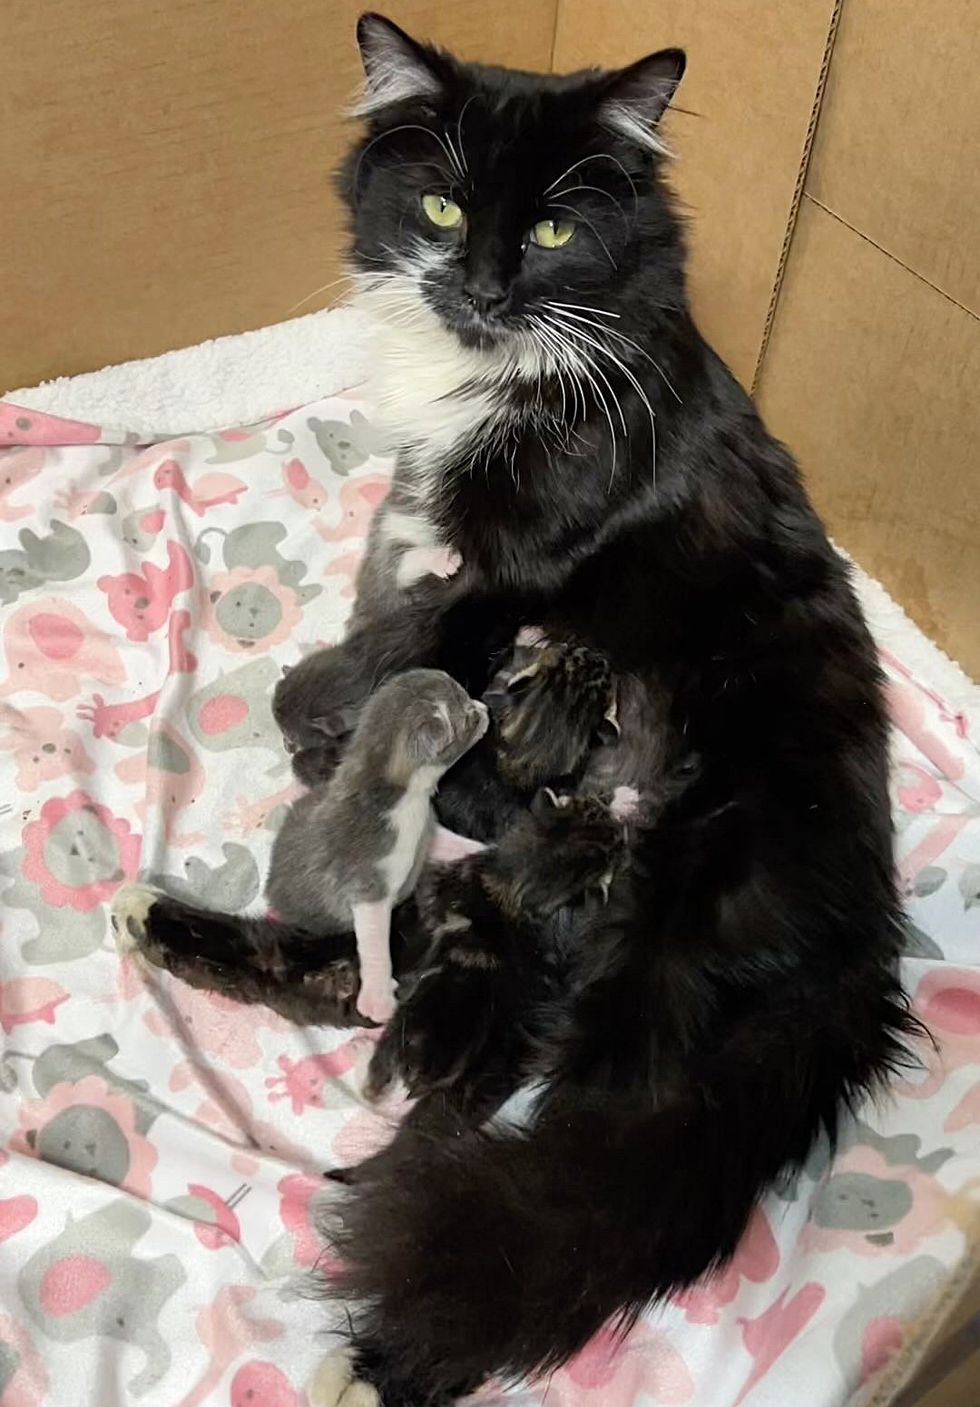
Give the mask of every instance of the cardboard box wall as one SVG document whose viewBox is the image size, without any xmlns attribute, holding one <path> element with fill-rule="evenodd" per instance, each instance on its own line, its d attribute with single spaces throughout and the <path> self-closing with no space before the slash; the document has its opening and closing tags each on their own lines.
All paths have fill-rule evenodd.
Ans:
<svg viewBox="0 0 980 1407">
<path fill-rule="evenodd" d="M 815 499 L 836 538 L 890 589 L 923 628 L 970 669 L 980 674 L 980 476 L 977 471 L 980 289 L 977 159 L 980 32 L 972 0 L 686 0 L 638 6 L 634 0 L 480 0 L 392 0 L 386 10 L 407 27 L 468 55 L 540 69 L 621 63 L 666 43 L 686 47 L 690 64 L 669 129 L 679 160 L 671 172 L 691 222 L 693 303 L 704 328 L 802 462 Z M 268 323 L 336 301 L 343 227 L 328 182 L 348 136 L 337 112 L 358 76 L 351 29 L 360 5 L 347 0 L 196 0 L 89 0 L 83 8 L 63 0 L 6 0 L 1 33 L 8 56 L 0 106 L 0 387 L 22 385 Z"/>
</svg>

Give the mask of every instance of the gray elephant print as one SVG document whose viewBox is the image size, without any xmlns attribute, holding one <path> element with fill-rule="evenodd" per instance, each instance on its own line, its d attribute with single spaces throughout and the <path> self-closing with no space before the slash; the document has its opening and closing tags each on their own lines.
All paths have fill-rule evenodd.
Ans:
<svg viewBox="0 0 980 1407">
<path fill-rule="evenodd" d="M 18 1290 L 28 1316 L 47 1337 L 60 1343 L 75 1343 L 95 1337 L 114 1338 L 142 1349 L 146 1364 L 126 1385 L 134 1400 L 143 1396 L 165 1376 L 173 1358 L 156 1322 L 167 1302 L 187 1280 L 179 1259 L 170 1253 L 153 1259 L 132 1256 L 133 1245 L 151 1228 L 151 1215 L 137 1203 L 118 1200 L 76 1221 L 69 1213 L 63 1232 L 29 1259 L 18 1276 Z"/>
</svg>

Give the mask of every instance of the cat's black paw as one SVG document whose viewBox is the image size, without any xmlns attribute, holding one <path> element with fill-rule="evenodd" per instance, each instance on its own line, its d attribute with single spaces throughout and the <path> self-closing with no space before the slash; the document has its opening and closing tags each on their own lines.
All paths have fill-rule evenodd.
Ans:
<svg viewBox="0 0 980 1407">
<path fill-rule="evenodd" d="M 600 742 L 609 741 L 619 732 L 615 720 L 615 689 L 611 666 L 603 656 L 581 645 L 546 645 L 536 651 L 530 662 L 507 679 L 492 701 L 498 764 L 502 775 L 513 785 L 529 791 L 560 779 L 573 777 L 581 768 L 590 750 Z"/>
</svg>

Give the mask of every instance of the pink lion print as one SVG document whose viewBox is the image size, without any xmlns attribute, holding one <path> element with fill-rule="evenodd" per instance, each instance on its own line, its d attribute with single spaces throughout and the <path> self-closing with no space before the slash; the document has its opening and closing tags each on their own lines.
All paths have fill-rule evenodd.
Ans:
<svg viewBox="0 0 980 1407">
<path fill-rule="evenodd" d="M 257 567 L 240 566 L 212 577 L 203 620 L 204 627 L 213 642 L 231 652 L 256 654 L 285 642 L 302 620 L 301 598 L 292 587 L 283 583 L 273 566 L 262 565 Z"/>
<path fill-rule="evenodd" d="M 99 692 L 93 695 L 91 704 L 78 705 L 77 713 L 80 718 L 91 723 L 94 738 L 107 737 L 115 741 L 128 726 L 142 722 L 153 715 L 161 697 L 161 691 L 157 690 L 143 698 L 109 705 Z M 169 650 L 168 679 L 182 673 L 193 673 L 197 668 L 197 659 L 187 646 L 184 637 L 193 624 L 190 612 L 180 609 L 171 615 L 168 630 L 168 646 Z"/>
<path fill-rule="evenodd" d="M 83 679 L 93 678 L 105 684 L 120 685 L 125 681 L 125 670 L 117 648 L 107 636 L 95 628 L 77 608 L 62 598 L 51 598 L 19 608 L 6 619 L 3 642 L 10 676 L 0 685 L 0 696 L 23 690 L 33 690 L 62 703 L 81 693 Z"/>
<path fill-rule="evenodd" d="M 43 449 L 34 447 L 0 452 L 0 521 L 16 521 L 35 513 L 35 507 L 31 504 L 15 504 L 10 501 L 12 495 L 40 473 L 45 463 L 45 453 Z"/>
<path fill-rule="evenodd" d="M 267 1008 L 256 1006 L 248 1007 L 248 1020 L 242 1020 L 242 1008 L 238 1003 L 217 993 L 209 993 L 178 982 L 169 986 L 171 1002 L 182 1029 L 175 1033 L 170 1022 L 160 1011 L 154 1010 L 145 1013 L 144 1022 L 151 1032 L 162 1037 L 175 1037 L 182 1047 L 188 1040 L 215 1063 L 239 1070 L 251 1069 L 263 1059 L 263 1053 L 256 1036 L 259 1028 L 281 1032 L 286 1023 Z"/>
<path fill-rule="evenodd" d="M 696 1384 L 689 1368 L 666 1334 L 641 1320 L 625 1338 L 613 1327 L 607 1326 L 600 1330 L 577 1356 L 552 1376 L 543 1400 L 558 1407 L 600 1407 L 614 1403 L 630 1404 L 646 1398 L 665 1406 L 689 1403 L 694 1399 Z"/>
<path fill-rule="evenodd" d="M 673 1302 L 683 1309 L 688 1322 L 711 1325 L 718 1322 L 721 1309 L 735 1301 L 743 1280 L 759 1284 L 769 1280 L 776 1272 L 780 1263 L 779 1249 L 764 1212 L 758 1207 L 754 1210 L 734 1257 L 720 1270 L 696 1285 L 676 1295 Z"/>
<path fill-rule="evenodd" d="M 0 1312 L 0 1407 L 43 1407 L 48 1392 L 48 1380 L 42 1360 L 25 1331 L 17 1321 Z"/>
<path fill-rule="evenodd" d="M 95 803 L 85 792 L 78 790 L 63 798 L 51 798 L 41 809 L 39 819 L 27 825 L 23 832 L 24 857 L 22 871 L 24 878 L 36 884 L 45 903 L 53 907 L 70 907 L 86 913 L 106 901 L 123 881 L 136 879 L 142 838 L 132 833 L 128 821 L 115 817 L 107 807 Z"/>
<path fill-rule="evenodd" d="M 42 1022 L 50 1025 L 54 1024 L 58 1008 L 69 999 L 69 994 L 57 983 L 50 979 L 41 977 L 16 977 L 0 983 L 0 1027 L 7 1035 L 17 1026 Z"/>
<path fill-rule="evenodd" d="M 342 485 L 339 494 L 340 517 L 333 525 L 314 519 L 315 529 L 324 541 L 333 542 L 365 537 L 373 514 L 387 496 L 391 482 L 388 476 L 368 476 Z"/>
<path fill-rule="evenodd" d="M 137 642 L 144 642 L 169 619 L 172 604 L 176 597 L 194 585 L 195 575 L 191 560 L 185 549 L 171 540 L 167 545 L 168 566 L 162 569 L 149 562 L 143 565 L 141 573 L 126 573 L 119 576 L 103 576 L 97 579 L 97 587 L 107 596 L 110 613 L 124 628 L 128 639 Z"/>
<path fill-rule="evenodd" d="M 195 1318 L 195 1328 L 199 1340 L 210 1357 L 205 1371 L 188 1393 L 175 1403 L 173 1407 L 202 1407 L 218 1387 L 231 1365 L 243 1354 L 258 1344 L 274 1341 L 282 1336 L 284 1329 L 280 1322 L 267 1318 L 251 1318 L 244 1312 L 256 1295 L 256 1290 L 248 1285 L 222 1286 L 218 1292 L 213 1304 L 199 1311 Z M 264 1399 L 257 1399 L 253 1407 L 267 1407 Z"/>
<path fill-rule="evenodd" d="M 248 486 L 232 475 L 221 472 L 206 473 L 195 480 L 193 486 L 189 483 L 179 463 L 173 459 L 168 459 L 158 467 L 154 475 L 154 486 L 159 490 L 169 489 L 174 491 L 180 499 L 197 516 L 203 516 L 209 509 L 226 504 L 235 505 Z"/>
<path fill-rule="evenodd" d="M 323 1108 L 325 1104 L 324 1096 L 331 1083 L 353 1069 L 359 1057 L 363 1058 L 367 1049 L 373 1044 L 355 1036 L 330 1052 L 309 1055 L 296 1062 L 284 1054 L 277 1061 L 282 1074 L 269 1077 L 265 1081 L 270 1101 L 290 1100 L 293 1113 L 298 1115 L 308 1108 Z"/>
<path fill-rule="evenodd" d="M 41 785 L 64 776 L 76 778 L 94 773 L 95 765 L 87 753 L 78 734 L 65 726 L 63 717 L 57 709 L 43 706 L 21 709 L 0 703 L 0 724 L 5 730 L 0 737 L 0 748 L 10 751 L 17 767 L 16 780 L 20 791 L 34 792 Z"/>
<path fill-rule="evenodd" d="M 137 1110 L 131 1099 L 97 1075 L 88 1076 L 75 1083 L 55 1084 L 43 1099 L 28 1102 L 19 1109 L 20 1125 L 10 1144 L 18 1151 L 67 1170 L 120 1188 L 139 1198 L 150 1198 L 151 1178 L 158 1159 L 157 1151 L 137 1127 Z"/>
<path fill-rule="evenodd" d="M 905 1098 L 924 1099 L 935 1093 L 951 1073 L 967 1065 L 980 1065 L 980 972 L 970 969 L 943 965 L 930 970 L 920 983 L 915 995 L 916 1010 L 939 1045 L 939 1050 L 924 1048 L 921 1055 L 928 1065 L 928 1073 L 924 1081 L 903 1080 L 896 1087 Z"/>
</svg>

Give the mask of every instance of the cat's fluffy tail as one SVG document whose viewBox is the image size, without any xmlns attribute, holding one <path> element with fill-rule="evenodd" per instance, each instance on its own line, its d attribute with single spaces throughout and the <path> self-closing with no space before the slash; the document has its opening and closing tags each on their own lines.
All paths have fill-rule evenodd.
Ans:
<svg viewBox="0 0 980 1407">
<path fill-rule="evenodd" d="M 722 1070 L 709 1098 L 695 1090 L 659 1107 L 625 1093 L 580 1090 L 559 1096 L 526 1133 L 502 1123 L 475 1130 L 401 1126 L 391 1145 L 359 1169 L 350 1185 L 324 1203 L 321 1230 L 342 1258 L 339 1269 L 327 1273 L 325 1293 L 350 1304 L 355 1376 L 375 1386 L 385 1407 L 442 1407 L 491 1378 L 506 1381 L 546 1373 L 580 1350 L 607 1320 L 626 1328 L 648 1304 L 696 1281 L 733 1255 L 757 1199 L 786 1171 L 801 1165 L 821 1129 L 833 1137 L 838 1112 L 903 1056 L 902 1037 L 914 1027 L 897 995 L 883 998 L 883 1019 L 863 1051 L 857 1038 L 826 1049 L 806 1032 L 786 1049 L 788 1072 L 776 1061 L 739 1063 L 729 1079 Z"/>
</svg>

